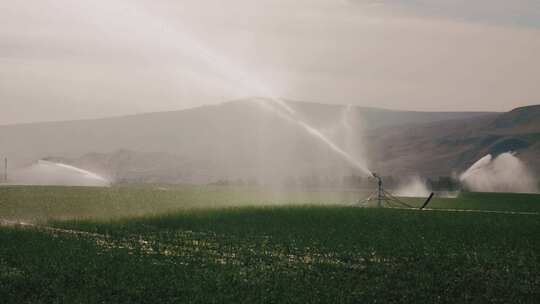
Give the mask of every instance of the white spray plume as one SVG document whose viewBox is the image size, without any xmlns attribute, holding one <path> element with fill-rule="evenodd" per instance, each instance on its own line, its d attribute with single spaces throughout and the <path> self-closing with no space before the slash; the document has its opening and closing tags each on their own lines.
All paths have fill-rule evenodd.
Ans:
<svg viewBox="0 0 540 304">
<path fill-rule="evenodd" d="M 429 196 L 431 192 L 428 188 L 425 181 L 418 176 L 413 176 L 404 183 L 398 187 L 394 194 L 401 197 L 425 197 Z"/>
<path fill-rule="evenodd" d="M 285 102 L 276 96 L 275 90 L 264 81 L 258 78 L 256 71 L 251 71 L 249 66 L 242 66 L 225 57 L 214 48 L 207 46 L 199 39 L 188 31 L 188 26 L 177 25 L 170 23 L 161 16 L 153 15 L 153 10 L 146 7 L 144 3 L 137 1 L 120 0 L 114 1 L 86 1 L 78 1 L 72 8 L 83 11 L 91 11 L 99 8 L 101 13 L 99 16 L 85 15 L 86 21 L 99 28 L 103 28 L 104 33 L 107 33 L 107 26 L 115 26 L 123 29 L 128 21 L 129 29 L 141 36 L 146 37 L 152 42 L 176 51 L 178 55 L 187 56 L 198 66 L 206 68 L 212 72 L 212 78 L 219 78 L 223 80 L 219 87 L 223 86 L 244 96 L 261 96 L 265 98 L 257 101 L 265 104 L 265 108 L 271 110 L 280 117 L 294 123 L 308 134 L 328 146 L 328 148 L 362 174 L 367 176 L 372 175 L 364 164 L 360 162 L 315 128 L 300 118 L 294 110 Z"/>
<path fill-rule="evenodd" d="M 460 191 L 434 191 L 430 190 L 427 184 L 425 179 L 423 179 L 419 176 L 414 176 L 407 179 L 403 184 L 402 182 L 394 193 L 396 196 L 403 197 L 428 197 L 433 191 L 437 197 L 442 198 L 456 198 L 460 195 Z"/>
<path fill-rule="evenodd" d="M 107 8 L 112 13 L 106 16 L 116 16 L 118 12 L 134 21 L 133 25 L 138 32 L 146 34 L 160 42 L 164 41 L 171 44 L 170 46 L 198 61 L 205 64 L 214 71 L 238 86 L 238 89 L 252 95 L 265 97 L 256 101 L 282 118 L 296 124 L 308 134 L 323 143 L 338 156 L 348 163 L 360 173 L 367 176 L 372 175 L 367 167 L 337 145 L 321 132 L 300 118 L 294 109 L 281 99 L 275 96 L 274 90 L 257 77 L 256 73 L 251 72 L 246 68 L 232 62 L 211 48 L 206 46 L 184 29 L 181 31 L 148 12 L 153 11 L 139 7 L 140 3 L 125 0 L 123 1 L 115 1 L 114 5 L 109 1 L 103 9 Z M 94 1 L 85 1 L 85 5 L 95 5 Z M 99 27 L 103 20 L 94 20 Z"/>
<path fill-rule="evenodd" d="M 12 174 L 11 183 L 15 184 L 30 185 L 48 185 L 71 186 L 82 186 L 105 187 L 110 186 L 110 181 L 103 177 L 94 173 L 69 165 L 42 160 L 39 160 L 38 162 L 28 167 L 16 171 Z"/>
<path fill-rule="evenodd" d="M 470 191 L 487 192 L 504 192 L 527 193 L 538 193 L 538 188 L 537 183 L 534 177 L 522 161 L 517 158 L 513 152 L 505 152 L 494 158 L 489 154 L 483 157 L 474 164 L 460 176 L 460 180 Z"/>
</svg>

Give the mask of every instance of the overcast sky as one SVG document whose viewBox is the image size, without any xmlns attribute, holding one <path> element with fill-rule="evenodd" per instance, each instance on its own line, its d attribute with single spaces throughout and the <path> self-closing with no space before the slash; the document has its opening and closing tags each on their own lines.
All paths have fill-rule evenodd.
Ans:
<svg viewBox="0 0 540 304">
<path fill-rule="evenodd" d="M 76 119 L 180 109 L 250 96 L 270 96 L 299 100 L 413 110 L 486 110 L 503 111 L 518 106 L 540 103 L 540 0 L 227 0 L 0 0 L 0 124 L 39 121 Z"/>
</svg>

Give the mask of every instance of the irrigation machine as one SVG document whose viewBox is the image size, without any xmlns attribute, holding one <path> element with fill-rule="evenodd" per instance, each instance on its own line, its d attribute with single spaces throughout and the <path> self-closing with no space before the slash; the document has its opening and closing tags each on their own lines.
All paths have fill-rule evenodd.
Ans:
<svg viewBox="0 0 540 304">
<path fill-rule="evenodd" d="M 404 202 L 390 193 L 384 189 L 383 181 L 380 175 L 373 172 L 372 176 L 375 180 L 377 184 L 376 190 L 372 193 L 365 199 L 358 202 L 361 206 L 372 206 L 374 201 L 377 207 L 382 208 L 384 207 L 389 208 L 409 208 L 414 209 L 414 207 L 409 204 Z M 429 196 L 419 209 L 421 210 L 425 208 L 429 203 L 435 194 L 432 191 Z"/>
</svg>

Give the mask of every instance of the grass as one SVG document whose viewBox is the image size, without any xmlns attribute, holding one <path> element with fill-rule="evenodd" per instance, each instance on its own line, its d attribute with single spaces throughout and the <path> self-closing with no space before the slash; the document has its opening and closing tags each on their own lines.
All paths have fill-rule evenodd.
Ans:
<svg viewBox="0 0 540 304">
<path fill-rule="evenodd" d="M 45 222 L 51 219 L 93 218 L 100 220 L 140 216 L 156 215 L 177 210 L 219 208 L 234 206 L 246 206 L 263 205 L 268 206 L 298 204 L 321 204 L 351 202 L 357 201 L 358 193 L 344 192 L 289 192 L 285 193 L 257 189 L 208 186 L 160 187 L 155 186 L 135 187 L 99 188 L 77 187 L 47 187 L 37 186 L 33 187 L 17 186 L 10 187 L 0 187 L 0 218 L 36 222 Z"/>
<path fill-rule="evenodd" d="M 352 194 L 328 193 L 294 193 L 288 196 L 237 189 L 217 188 L 177 188 L 165 191 L 148 188 L 93 189 L 75 188 L 12 188 L 0 190 L 0 217 L 39 219 L 45 226 L 27 227 L 17 226 L 0 228 L 0 299 L 6 303 L 382 303 L 537 303 L 540 298 L 540 217 L 536 215 L 468 213 L 355 208 L 336 204 L 355 198 Z M 436 199 L 431 208 L 493 209 L 500 210 L 539 211 L 540 196 L 530 195 L 468 193 L 456 200 Z M 421 200 L 409 201 L 419 204 Z"/>
</svg>

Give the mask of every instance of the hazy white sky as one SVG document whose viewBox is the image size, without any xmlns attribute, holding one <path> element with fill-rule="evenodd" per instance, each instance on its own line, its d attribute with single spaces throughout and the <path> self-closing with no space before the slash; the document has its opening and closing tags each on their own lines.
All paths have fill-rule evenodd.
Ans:
<svg viewBox="0 0 540 304">
<path fill-rule="evenodd" d="M 178 109 L 250 96 L 263 95 L 327 103 L 344 103 L 396 109 L 423 110 L 507 110 L 517 106 L 540 103 L 540 0 L 208 0 L 0 0 L 0 124 L 37 121 L 75 119 Z"/>
</svg>

